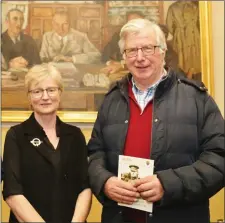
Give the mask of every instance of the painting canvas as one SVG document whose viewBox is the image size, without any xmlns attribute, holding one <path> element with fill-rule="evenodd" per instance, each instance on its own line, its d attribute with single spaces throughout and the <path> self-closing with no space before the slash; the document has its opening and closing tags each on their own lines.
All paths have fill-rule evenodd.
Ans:
<svg viewBox="0 0 225 223">
<path fill-rule="evenodd" d="M 10 121 L 8 114 L 17 116 L 29 113 L 30 108 L 24 86 L 24 78 L 29 68 L 36 64 L 51 63 L 58 68 L 63 77 L 64 85 L 64 90 L 60 107 L 60 115 L 72 122 L 75 114 L 82 123 L 82 118 L 94 121 L 98 109 L 110 85 L 124 76 L 127 72 L 122 65 L 123 61 L 118 45 L 120 28 L 129 20 L 135 18 L 146 18 L 159 24 L 166 36 L 168 49 L 166 56 L 166 63 L 173 68 L 180 70 L 189 78 L 203 81 L 209 87 L 212 75 L 210 62 L 205 65 L 205 61 L 210 61 L 210 52 L 205 50 L 210 48 L 210 38 L 202 36 L 208 32 L 207 18 L 209 19 L 208 11 L 209 3 L 194 1 L 2 1 L 2 16 L 1 66 L 2 98 L 3 121 Z"/>
</svg>

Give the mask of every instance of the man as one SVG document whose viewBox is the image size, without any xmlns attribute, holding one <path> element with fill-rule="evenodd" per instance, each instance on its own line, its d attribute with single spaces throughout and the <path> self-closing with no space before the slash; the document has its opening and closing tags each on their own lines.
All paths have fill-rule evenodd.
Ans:
<svg viewBox="0 0 225 223">
<path fill-rule="evenodd" d="M 131 165 L 129 166 L 130 170 L 131 180 L 134 180 L 139 179 L 139 172 L 138 171 L 139 167 L 135 165 Z"/>
<path fill-rule="evenodd" d="M 131 182 L 137 179 L 139 179 L 139 173 L 138 171 L 139 167 L 135 165 L 130 165 L 129 168 L 130 168 L 130 172 L 126 173 L 122 173 L 121 175 L 121 179 L 124 181 L 129 182 Z"/>
<path fill-rule="evenodd" d="M 225 160 L 224 135 L 224 121 L 218 108 L 213 100 L 207 93 L 203 84 L 184 78 L 172 70 L 166 70 L 164 66 L 165 52 L 167 47 L 165 37 L 159 26 L 145 19 L 136 19 L 130 21 L 122 27 L 120 37 L 119 46 L 127 67 L 130 73 L 120 81 L 115 84 L 106 95 L 98 114 L 88 146 L 89 152 L 89 178 L 92 191 L 103 205 L 102 223 L 110 222 L 163 223 L 209 223 L 209 198 L 218 192 L 224 185 L 225 170 L 224 165 Z M 154 175 L 139 179 L 133 184 L 117 179 L 119 154 L 154 160 Z M 153 213 L 151 214 L 130 208 L 125 208 L 116 204 L 120 203 L 131 204 L 140 196 L 145 200 L 153 203 Z"/>
<path fill-rule="evenodd" d="M 9 10 L 6 16 L 6 23 L 8 27 L 8 29 L 3 33 L 1 37 L 2 39 L 2 43 L 1 45 L 3 57 L 8 68 L 25 68 L 41 62 L 40 59 L 38 49 L 36 44 L 32 37 L 22 33 L 22 28 L 24 21 L 24 17 L 23 12 L 18 9 L 12 9 L 10 10 Z"/>
<path fill-rule="evenodd" d="M 120 51 L 118 44 L 120 37 L 118 32 L 113 35 L 113 36 L 111 40 L 106 46 L 103 51 L 102 56 L 102 60 L 103 62 L 107 62 L 107 67 L 103 68 L 103 72 L 108 74 L 111 75 L 117 72 L 122 72 L 125 68 L 122 59 L 123 59 L 121 54 Z M 177 54 L 173 49 L 170 41 L 166 41 L 167 45 L 167 52 L 165 58 L 166 65 L 170 67 L 174 70 L 183 72 L 178 66 L 178 58 Z M 141 12 L 137 11 L 132 11 L 127 13 L 127 21 L 130 21 L 131 19 L 144 18 L 144 16 Z M 163 32 L 165 36 L 166 40 L 167 40 L 169 32 L 166 26 L 161 24 L 159 25 Z M 122 61 L 122 64 L 121 62 L 117 61 Z M 184 72 L 183 75 L 185 75 Z"/>
<path fill-rule="evenodd" d="M 62 61 L 63 62 L 71 62 L 81 64 L 97 63 L 100 59 L 100 53 L 96 48 L 89 40 L 86 34 L 70 28 L 69 19 L 67 13 L 64 11 L 57 11 L 54 16 L 52 23 L 53 31 L 45 33 L 43 36 L 43 39 L 40 54 L 42 61 L 46 62 L 51 61 L 58 62 Z"/>
</svg>

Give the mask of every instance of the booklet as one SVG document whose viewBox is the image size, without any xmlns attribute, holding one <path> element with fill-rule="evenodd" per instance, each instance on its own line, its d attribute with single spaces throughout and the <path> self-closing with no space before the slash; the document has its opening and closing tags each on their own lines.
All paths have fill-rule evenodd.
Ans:
<svg viewBox="0 0 225 223">
<path fill-rule="evenodd" d="M 153 175 L 154 165 L 154 160 L 139 158 L 129 156 L 119 155 L 118 176 L 118 178 L 122 180 L 127 182 L 131 182 L 144 177 L 151 175 Z M 138 200 L 131 205 L 124 204 L 120 203 L 118 203 L 118 205 L 132 208 L 152 213 L 152 209 L 153 207 L 152 202 L 150 202 L 146 201 L 141 198 L 138 199 Z"/>
</svg>

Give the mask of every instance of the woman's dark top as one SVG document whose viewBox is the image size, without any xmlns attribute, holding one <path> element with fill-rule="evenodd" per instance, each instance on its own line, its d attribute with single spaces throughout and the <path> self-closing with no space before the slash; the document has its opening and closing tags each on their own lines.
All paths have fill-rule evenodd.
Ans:
<svg viewBox="0 0 225 223">
<path fill-rule="evenodd" d="M 59 138 L 59 142 L 56 150 L 48 139 L 44 131 L 35 118 L 33 113 L 28 120 L 18 125 L 11 127 L 7 133 L 5 142 L 3 159 L 4 175 L 4 180 L 3 195 L 4 199 L 12 195 L 24 195 L 35 209 L 46 222 L 71 222 L 73 215 L 77 198 L 80 192 L 89 187 L 87 176 L 87 152 L 85 139 L 80 129 L 74 126 L 64 123 L 57 117 L 56 131 Z M 18 222 L 12 212 L 10 214 L 10 222 Z"/>
</svg>

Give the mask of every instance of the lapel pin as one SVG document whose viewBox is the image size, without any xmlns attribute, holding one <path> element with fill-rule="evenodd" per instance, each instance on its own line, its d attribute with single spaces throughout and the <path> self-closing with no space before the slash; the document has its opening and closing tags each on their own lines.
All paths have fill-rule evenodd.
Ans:
<svg viewBox="0 0 225 223">
<path fill-rule="evenodd" d="M 37 147 L 43 142 L 40 140 L 41 139 L 35 138 L 30 141 L 33 145 L 33 146 Z"/>
</svg>

